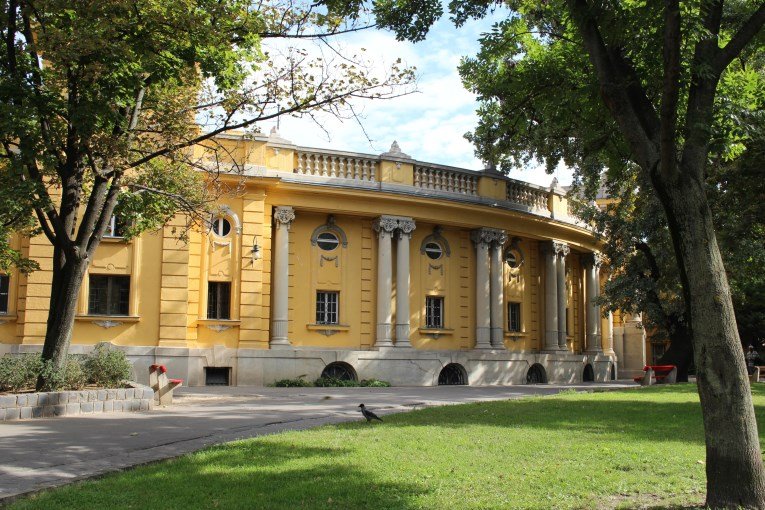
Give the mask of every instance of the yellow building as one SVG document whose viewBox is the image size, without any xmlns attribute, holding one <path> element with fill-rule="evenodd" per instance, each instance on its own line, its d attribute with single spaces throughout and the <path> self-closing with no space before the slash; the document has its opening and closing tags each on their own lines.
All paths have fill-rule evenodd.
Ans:
<svg viewBox="0 0 765 510">
<path fill-rule="evenodd" d="M 192 233 L 187 244 L 176 239 L 181 219 L 126 243 L 120 236 L 119 225 L 114 222 L 93 260 L 81 293 L 71 352 L 84 352 L 103 341 L 122 347 L 134 363 L 137 381 L 147 380 L 149 364 L 166 364 L 173 377 L 184 378 L 191 386 L 209 384 L 261 385 L 300 376 L 312 379 L 329 373 L 362 379 L 379 378 L 396 385 L 495 384 L 605 380 L 616 377 L 617 354 L 630 344 L 622 330 L 615 346 L 613 324 L 592 302 L 602 284 L 597 242 L 589 230 L 569 214 L 565 192 L 555 185 L 547 189 L 511 179 L 492 171 L 473 171 L 416 161 L 394 145 L 381 156 L 298 147 L 273 132 L 270 136 L 227 135 L 218 139 L 232 156 L 231 172 L 220 177 L 237 190 L 223 198 L 208 231 Z M 24 254 L 38 261 L 42 269 L 27 276 L 12 274 L 0 279 L 0 353 L 39 350 L 44 337 L 50 285 L 52 248 L 43 237 L 17 240 Z M 618 369 L 641 369 L 643 361 L 636 358 Z"/>
</svg>

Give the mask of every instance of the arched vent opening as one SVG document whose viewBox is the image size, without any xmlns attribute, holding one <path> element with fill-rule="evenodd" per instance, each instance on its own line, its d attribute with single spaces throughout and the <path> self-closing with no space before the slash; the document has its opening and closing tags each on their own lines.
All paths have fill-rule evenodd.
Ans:
<svg viewBox="0 0 765 510">
<path fill-rule="evenodd" d="M 536 363 L 530 367 L 527 373 L 526 380 L 527 384 L 543 384 L 547 383 L 547 379 L 546 372 L 543 366 L 538 363 Z"/>
<path fill-rule="evenodd" d="M 455 363 L 450 363 L 443 368 L 439 374 L 438 381 L 438 385 L 467 385 L 468 381 L 467 372 L 462 365 Z"/>
<path fill-rule="evenodd" d="M 583 375 L 583 382 L 594 382 L 594 372 L 593 368 L 591 364 L 587 364 L 584 368 Z"/>
<path fill-rule="evenodd" d="M 350 364 L 343 362 L 332 362 L 325 367 L 321 374 L 321 378 L 330 378 L 347 381 L 358 381 L 358 377 L 356 371 Z"/>
</svg>

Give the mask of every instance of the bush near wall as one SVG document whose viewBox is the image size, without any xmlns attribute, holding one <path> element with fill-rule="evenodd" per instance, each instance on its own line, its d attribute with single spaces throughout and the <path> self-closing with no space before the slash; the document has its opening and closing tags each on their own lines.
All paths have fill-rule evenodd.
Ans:
<svg viewBox="0 0 765 510">
<path fill-rule="evenodd" d="M 132 367 L 125 354 L 119 350 L 109 348 L 107 344 L 98 344 L 91 353 L 83 356 L 75 355 L 68 355 L 64 370 L 56 371 L 51 363 L 42 361 L 41 356 L 36 353 L 17 355 L 10 355 L 0 358 L 0 392 L 14 392 L 34 390 L 39 374 L 45 374 L 49 384 L 43 391 L 70 390 L 79 390 L 89 384 L 100 387 L 122 387 L 124 381 L 131 377 Z"/>
</svg>

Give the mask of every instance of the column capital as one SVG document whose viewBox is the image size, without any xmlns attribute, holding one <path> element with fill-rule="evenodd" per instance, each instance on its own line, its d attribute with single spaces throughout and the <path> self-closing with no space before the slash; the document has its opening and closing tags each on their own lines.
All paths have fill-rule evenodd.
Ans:
<svg viewBox="0 0 765 510">
<path fill-rule="evenodd" d="M 501 247 L 506 242 L 508 237 L 504 230 L 483 227 L 472 231 L 471 236 L 472 241 L 477 245 L 482 244 L 499 246 Z"/>
<path fill-rule="evenodd" d="M 414 220 L 410 218 L 402 218 L 398 220 L 398 225 L 399 239 L 405 236 L 411 239 L 411 234 L 416 228 L 416 224 Z"/>
<path fill-rule="evenodd" d="M 553 249 L 556 254 L 563 257 L 567 256 L 570 252 L 570 247 L 566 243 L 558 241 L 553 241 L 552 246 L 553 244 Z"/>
<path fill-rule="evenodd" d="M 390 216 L 383 215 L 373 220 L 372 224 L 372 228 L 378 233 L 378 237 L 384 233 L 392 234 L 398 226 L 398 222 L 397 218 Z"/>
<path fill-rule="evenodd" d="M 284 225 L 289 229 L 292 222 L 295 218 L 295 214 L 294 209 L 290 206 L 278 206 L 274 208 L 273 218 L 276 223 L 277 227 Z"/>
<path fill-rule="evenodd" d="M 593 267 L 598 268 L 603 264 L 604 258 L 603 254 L 599 252 L 590 252 L 592 253 L 587 253 L 582 256 L 582 261 L 583 265 L 587 268 Z"/>
<path fill-rule="evenodd" d="M 415 221 L 411 218 L 386 215 L 382 215 L 374 220 L 373 219 L 372 228 L 378 233 L 378 237 L 386 233 L 392 236 L 395 231 L 398 231 L 400 236 L 403 235 L 408 235 L 411 239 L 411 232 L 415 230 L 416 226 Z"/>
</svg>

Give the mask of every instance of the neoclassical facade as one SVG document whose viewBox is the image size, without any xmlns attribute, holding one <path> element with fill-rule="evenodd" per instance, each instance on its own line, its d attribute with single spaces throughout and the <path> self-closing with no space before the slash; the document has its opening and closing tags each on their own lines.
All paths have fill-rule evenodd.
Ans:
<svg viewBox="0 0 765 510">
<path fill-rule="evenodd" d="M 219 141 L 231 156 L 230 171 L 219 178 L 230 187 L 206 231 L 192 232 L 186 243 L 176 239 L 181 217 L 159 230 L 126 243 L 115 220 L 95 256 L 79 298 L 71 352 L 84 352 L 103 341 L 122 347 L 134 362 L 136 379 L 148 379 L 148 365 L 160 363 L 192 386 L 209 384 L 264 385 L 286 378 L 331 375 L 390 381 L 393 385 L 482 384 L 602 381 L 642 369 L 645 358 L 645 337 L 636 322 L 602 314 L 595 300 L 605 277 L 595 236 L 569 212 L 565 191 L 554 185 L 547 189 L 508 178 L 491 170 L 473 171 L 416 161 L 394 145 L 380 156 L 298 147 L 274 132 L 269 136 L 224 135 Z M 42 269 L 30 275 L 13 274 L 0 276 L 0 354 L 39 350 L 44 337 L 52 251 L 44 237 L 14 240 L 25 255 L 39 261 Z"/>
</svg>

